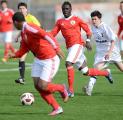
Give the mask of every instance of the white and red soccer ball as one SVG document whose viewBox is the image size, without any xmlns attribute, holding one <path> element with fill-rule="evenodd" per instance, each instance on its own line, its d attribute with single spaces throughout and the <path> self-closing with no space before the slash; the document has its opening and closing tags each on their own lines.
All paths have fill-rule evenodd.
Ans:
<svg viewBox="0 0 123 120">
<path fill-rule="evenodd" d="M 24 105 L 32 105 L 34 102 L 35 101 L 34 96 L 32 93 L 24 93 L 20 96 L 20 100 L 23 106 Z"/>
</svg>

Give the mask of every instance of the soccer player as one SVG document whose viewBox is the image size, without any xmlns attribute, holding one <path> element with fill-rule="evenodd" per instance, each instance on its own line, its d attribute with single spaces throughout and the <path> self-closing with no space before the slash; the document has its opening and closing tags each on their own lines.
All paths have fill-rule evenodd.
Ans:
<svg viewBox="0 0 123 120">
<path fill-rule="evenodd" d="M 103 22 L 102 22 L 101 18 L 102 20 L 102 14 L 98 11 L 96 10 L 91 13 L 92 25 L 92 30 L 96 44 L 96 52 L 95 56 L 94 67 L 98 69 L 105 69 L 103 68 L 107 67 L 108 63 L 111 62 L 109 63 L 114 63 L 119 70 L 123 72 L 123 64 L 121 58 L 120 52 L 116 39 L 117 41 L 116 37 L 118 37 L 113 33 L 112 29 Z M 96 82 L 96 75 L 95 77 L 91 77 L 89 82 L 87 86 L 84 87 L 84 90 L 85 94 L 91 96 L 93 88 Z"/>
<path fill-rule="evenodd" d="M 121 1 L 120 4 L 120 8 L 121 14 L 119 15 L 117 21 L 118 19 L 119 29 L 118 30 L 118 34 L 117 34 L 120 41 L 120 51 L 123 58 L 123 1 Z"/>
<path fill-rule="evenodd" d="M 62 113 L 63 111 L 62 107 L 59 105 L 53 96 L 53 93 L 57 91 L 60 92 L 64 102 L 67 102 L 68 98 L 68 94 L 65 85 L 60 84 L 56 84 L 52 83 L 52 80 L 56 73 L 58 69 L 60 61 L 59 57 L 63 57 L 63 53 L 59 47 L 55 38 L 50 35 L 50 34 L 46 32 L 38 26 L 34 24 L 25 22 L 25 18 L 23 14 L 20 12 L 16 12 L 13 17 L 13 22 L 15 26 L 18 30 L 21 30 L 21 36 L 22 38 L 20 48 L 14 55 L 10 54 L 10 58 L 19 58 L 23 56 L 26 53 L 30 51 L 32 52 L 35 58 L 32 67 L 32 76 L 36 90 L 39 91 L 39 92 L 41 96 L 47 103 L 53 107 L 53 111 L 48 115 L 56 115 Z"/>
<path fill-rule="evenodd" d="M 29 13 L 28 12 L 27 8 L 27 4 L 23 2 L 21 2 L 18 4 L 18 8 L 19 12 L 22 12 L 24 16 L 27 23 L 33 23 L 39 26 L 41 26 L 40 23 L 36 18 L 37 17 L 35 17 Z M 25 82 L 25 77 L 24 79 L 25 75 L 25 61 L 27 54 L 26 52 L 19 60 L 19 71 L 20 77 L 14 81 L 17 83 L 24 84 Z M 20 33 L 17 37 L 17 41 L 20 36 Z"/>
<path fill-rule="evenodd" d="M 55 26 L 51 32 L 54 35 L 52 36 L 56 36 L 57 35 L 59 31 L 61 31 L 63 36 L 65 39 L 66 44 L 68 51 L 68 55 L 66 61 L 66 65 L 68 77 L 69 90 L 69 97 L 74 97 L 74 90 L 73 86 L 74 80 L 74 71 L 73 64 L 75 64 L 77 66 L 78 70 L 82 72 L 85 75 L 92 76 L 99 75 L 103 76 L 107 76 L 109 80 L 109 81 L 113 82 L 112 81 L 110 74 L 107 70 L 101 71 L 92 68 L 88 68 L 86 64 L 86 59 L 84 55 L 83 50 L 84 41 L 81 35 L 81 29 L 82 29 L 86 32 L 87 38 L 85 45 L 88 49 L 91 49 L 90 40 L 91 36 L 91 32 L 88 26 L 83 20 L 78 17 L 71 14 L 72 8 L 72 6 L 70 2 L 66 1 L 62 4 L 62 11 L 64 16 L 65 17 L 60 19 L 56 22 Z"/>
<path fill-rule="evenodd" d="M 8 8 L 8 2 L 6 0 L 2 0 L 1 3 L 2 10 L 1 8 L 0 13 L 0 34 L 2 35 L 2 39 L 4 43 L 4 57 L 2 58 L 2 62 L 7 62 L 8 58 L 8 54 L 10 50 L 13 54 L 15 51 L 15 50 L 13 46 L 12 45 L 12 36 L 13 26 L 12 17 L 14 13 L 14 12 L 13 10 Z"/>
</svg>

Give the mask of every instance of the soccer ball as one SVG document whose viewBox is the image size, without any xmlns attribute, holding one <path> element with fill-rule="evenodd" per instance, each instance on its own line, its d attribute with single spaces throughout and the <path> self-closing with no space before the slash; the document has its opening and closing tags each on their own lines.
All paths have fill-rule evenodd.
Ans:
<svg viewBox="0 0 123 120">
<path fill-rule="evenodd" d="M 23 105 L 32 105 L 34 102 L 34 95 L 31 93 L 24 93 L 20 96 L 20 100 L 22 104 Z"/>
</svg>

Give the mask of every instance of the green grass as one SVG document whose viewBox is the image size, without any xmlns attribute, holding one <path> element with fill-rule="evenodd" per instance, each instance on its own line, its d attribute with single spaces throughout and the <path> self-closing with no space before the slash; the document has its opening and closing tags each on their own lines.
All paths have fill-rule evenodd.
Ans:
<svg viewBox="0 0 123 120">
<path fill-rule="evenodd" d="M 30 69 L 27 69 L 25 78 L 26 80 L 26 84 L 24 85 L 15 84 L 14 80 L 19 77 L 18 76 L 18 71 L 11 71 L 12 68 L 17 68 L 18 64 L 18 60 L 10 60 L 11 63 L 13 62 L 17 64 L 3 64 L 0 61 L 0 70 L 3 69 L 10 69 L 10 71 L 2 72 L 0 72 L 0 120 L 123 120 L 123 80 L 122 73 L 113 66 L 109 67 L 113 69 L 112 72 L 114 80 L 115 80 L 113 85 L 109 84 L 109 82 L 103 77 L 99 77 L 94 89 L 92 97 L 86 96 L 85 97 L 81 89 L 88 81 L 89 77 L 86 77 L 82 75 L 77 71 L 76 70 L 75 81 L 75 97 L 70 99 L 69 99 L 68 103 L 63 103 L 63 102 L 58 93 L 55 94 L 57 100 L 64 110 L 64 113 L 60 115 L 53 117 L 47 115 L 52 109 L 51 107 L 47 105 L 39 95 L 37 91 L 34 89 L 32 80 L 30 76 Z M 19 99 L 21 94 L 25 92 L 31 92 L 34 94 L 35 98 L 35 103 L 31 106 L 22 106 Z M 60 69 L 56 76 L 55 77 L 53 82 L 58 83 L 66 83 L 67 85 L 67 74 L 65 70 L 64 71 L 61 69 L 65 69 L 65 65 L 64 67 L 65 62 L 63 59 L 61 62 Z M 93 59 L 93 53 L 94 51 L 90 52 L 86 52 L 86 55 L 88 59 L 88 63 L 89 67 L 92 67 Z M 30 54 L 29 54 L 26 60 L 27 63 L 32 63 L 33 59 L 32 55 Z M 2 58 L 3 52 L 0 47 L 0 58 Z"/>
</svg>

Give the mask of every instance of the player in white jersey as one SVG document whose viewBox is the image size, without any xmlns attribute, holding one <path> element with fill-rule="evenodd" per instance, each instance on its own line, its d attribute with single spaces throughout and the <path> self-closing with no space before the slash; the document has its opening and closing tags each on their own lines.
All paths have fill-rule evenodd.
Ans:
<svg viewBox="0 0 123 120">
<path fill-rule="evenodd" d="M 94 67 L 98 69 L 103 69 L 107 67 L 107 63 L 114 63 L 117 67 L 119 70 L 123 72 L 123 64 L 121 58 L 120 51 L 118 47 L 117 40 L 117 36 L 113 33 L 112 29 L 103 22 L 101 21 L 102 15 L 99 11 L 94 11 L 91 13 L 92 25 L 92 33 L 93 33 L 96 44 L 96 52 L 95 56 Z M 96 75 L 95 77 L 91 77 L 89 82 L 87 86 L 86 85 L 83 89 L 86 95 L 92 96 L 91 95 L 92 91 L 95 83 L 96 83 Z"/>
</svg>

